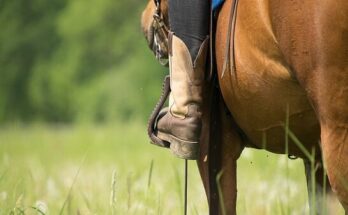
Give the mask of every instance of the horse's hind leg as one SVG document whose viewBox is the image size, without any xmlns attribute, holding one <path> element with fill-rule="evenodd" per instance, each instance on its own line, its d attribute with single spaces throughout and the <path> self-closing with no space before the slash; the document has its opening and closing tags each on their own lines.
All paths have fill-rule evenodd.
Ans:
<svg viewBox="0 0 348 215">
<path fill-rule="evenodd" d="M 288 62 L 291 62 L 295 75 L 306 92 L 312 103 L 319 120 L 321 128 L 321 145 L 323 158 L 331 186 L 348 214 L 348 59 L 348 0 L 322 1 L 305 1 L 296 0 L 292 1 L 284 1 L 283 16 L 289 20 L 280 23 L 286 23 L 286 29 L 292 29 L 290 33 L 284 33 L 285 36 L 279 42 L 280 46 Z M 298 6 L 309 9 L 305 19 L 297 13 L 293 12 Z M 278 27 L 279 32 L 285 29 Z M 303 12 L 299 7 L 298 11 Z"/>
<path fill-rule="evenodd" d="M 331 205 L 335 199 L 332 193 L 331 187 L 328 181 L 323 164 L 321 156 L 319 159 L 315 161 L 313 166 L 310 161 L 306 159 L 302 160 L 304 161 L 305 172 L 307 184 L 308 196 L 308 200 L 309 204 L 310 214 L 322 215 L 329 214 L 334 214 Z"/>
<path fill-rule="evenodd" d="M 308 89 L 310 90 L 308 95 L 311 97 L 319 119 L 321 127 L 321 142 L 323 157 L 332 189 L 337 195 L 347 214 L 348 214 L 348 60 L 348 2 L 345 0 L 337 0 L 335 1 L 322 1 L 320 6 L 321 8 L 318 23 L 322 23 L 316 28 L 321 36 L 317 38 L 318 51 L 317 66 L 307 77 Z"/>
<path fill-rule="evenodd" d="M 348 214 L 348 65 L 344 69 L 335 67 L 329 68 L 318 69 L 315 85 L 315 90 L 311 92 L 314 106 L 319 117 L 321 128 L 321 145 L 323 157 L 330 183 L 333 190 L 337 195 L 347 214 Z"/>
<path fill-rule="evenodd" d="M 321 145 L 324 162 L 332 189 L 348 214 L 348 64 L 346 69 L 334 68 L 326 68 L 328 71 L 319 70 L 317 74 L 319 74 L 315 83 L 317 91 L 312 91 L 312 96 L 314 106 L 319 117 L 321 128 Z"/>
<path fill-rule="evenodd" d="M 334 191 L 337 195 L 347 214 L 348 214 L 348 145 L 348 128 L 341 128 L 338 126 L 334 126 L 331 128 L 322 128 L 323 151 L 325 162 L 327 169 L 331 185 Z"/>
</svg>

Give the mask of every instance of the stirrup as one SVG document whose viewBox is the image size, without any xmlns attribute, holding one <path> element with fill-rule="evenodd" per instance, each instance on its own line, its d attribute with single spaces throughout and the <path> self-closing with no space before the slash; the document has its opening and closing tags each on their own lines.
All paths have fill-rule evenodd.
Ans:
<svg viewBox="0 0 348 215">
<path fill-rule="evenodd" d="M 170 76 L 168 75 L 169 76 L 165 76 L 163 83 L 162 89 L 162 93 L 151 115 L 150 116 L 148 123 L 148 135 L 150 139 L 152 144 L 162 147 L 168 148 L 170 147 L 170 143 L 166 141 L 162 140 L 156 136 L 157 124 L 157 122 L 159 114 L 163 107 L 169 95 L 171 90 L 170 87 Z"/>
</svg>

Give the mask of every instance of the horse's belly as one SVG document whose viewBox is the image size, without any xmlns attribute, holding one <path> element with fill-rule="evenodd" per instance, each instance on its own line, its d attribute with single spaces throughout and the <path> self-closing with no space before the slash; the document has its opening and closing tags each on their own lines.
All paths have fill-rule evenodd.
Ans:
<svg viewBox="0 0 348 215">
<path fill-rule="evenodd" d="M 224 6 L 220 14 L 218 25 L 216 51 L 221 90 L 227 105 L 237 123 L 246 135 L 250 142 L 259 147 L 265 148 L 276 153 L 285 153 L 285 127 L 288 120 L 290 129 L 297 137 L 306 148 L 317 145 L 319 138 L 319 125 L 315 114 L 308 100 L 304 90 L 300 87 L 297 81 L 291 76 L 291 72 L 280 51 L 271 30 L 267 26 L 267 20 L 264 15 L 257 11 L 252 11 L 255 6 L 259 1 L 241 1 L 239 5 L 237 21 L 235 44 L 235 54 L 236 70 L 234 74 L 231 70 L 226 70 L 222 78 L 222 65 L 223 65 L 227 32 L 224 23 L 229 23 L 227 22 L 230 0 Z M 290 153 L 301 156 L 303 154 L 294 143 L 290 140 L 289 151 Z M 254 19 L 249 17 L 242 17 L 248 13 L 254 14 Z M 247 2 L 253 7 L 249 8 Z"/>
<path fill-rule="evenodd" d="M 264 70 L 262 77 L 256 77 L 259 76 L 241 68 L 237 72 L 238 78 L 229 83 L 226 81 L 221 81 L 221 88 L 227 105 L 233 115 L 236 122 L 254 145 L 279 153 L 284 153 L 285 149 L 285 128 L 288 120 L 290 131 L 294 133 L 306 148 L 310 149 L 310 146 L 317 145 L 319 138 L 319 126 L 314 112 L 308 101 L 304 92 L 297 83 L 290 78 L 286 79 L 276 75 L 277 71 Z M 293 154 L 299 155 L 298 147 L 290 143 L 289 151 Z M 261 71 L 254 71 L 256 73 Z"/>
</svg>

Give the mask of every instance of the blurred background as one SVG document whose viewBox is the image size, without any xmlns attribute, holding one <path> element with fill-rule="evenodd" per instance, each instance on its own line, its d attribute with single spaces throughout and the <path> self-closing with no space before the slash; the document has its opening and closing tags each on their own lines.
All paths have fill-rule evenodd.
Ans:
<svg viewBox="0 0 348 215">
<path fill-rule="evenodd" d="M 145 7 L 147 1 L 131 0 L 48 0 L 16 1 L 6 0 L 0 2 L 0 197 L 0 215 L 5 214 L 180 214 L 182 210 L 182 161 L 175 159 L 169 152 L 150 145 L 146 133 L 147 120 L 160 94 L 162 79 L 168 71 L 159 65 L 148 48 L 140 27 L 141 12 Z M 206 202 L 201 183 L 196 183 L 199 196 L 196 201 Z M 200 180 L 195 168 L 193 184 Z M 196 207 L 196 211 L 205 210 L 206 203 Z"/>
<path fill-rule="evenodd" d="M 146 1 L 122 0 L 115 1 L 109 0 L 94 1 L 90 0 L 53 0 L 49 1 L 41 0 L 31 1 L 1 1 L 0 6 L 1 41 L 0 56 L 1 73 L 0 86 L 0 122 L 4 123 L 12 121 L 62 123 L 88 122 L 99 123 L 134 120 L 134 118 L 145 120 L 152 107 L 157 95 L 161 78 L 164 74 L 161 67 L 156 63 L 148 48 L 140 30 L 140 11 L 145 7 Z"/>
<path fill-rule="evenodd" d="M 147 2 L 136 0 L 1 0 L 0 6 L 0 214 L 154 214 L 175 215 L 183 213 L 183 161 L 175 158 L 168 151 L 151 145 L 146 135 L 147 119 L 160 93 L 162 78 L 168 71 L 159 65 L 148 48 L 140 28 L 140 15 Z M 238 214 L 308 214 L 306 185 L 302 162 L 298 160 L 289 162 L 287 157 L 254 150 L 246 150 L 238 161 Z M 189 214 L 208 214 L 206 199 L 195 163 L 190 161 L 189 202 Z"/>
</svg>

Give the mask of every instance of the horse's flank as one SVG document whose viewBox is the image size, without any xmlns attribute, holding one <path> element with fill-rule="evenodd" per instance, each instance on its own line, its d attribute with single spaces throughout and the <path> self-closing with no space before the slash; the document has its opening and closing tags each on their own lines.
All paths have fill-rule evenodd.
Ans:
<svg viewBox="0 0 348 215">
<path fill-rule="evenodd" d="M 227 41 L 226 25 L 231 1 L 227 1 L 221 11 L 219 16 L 217 37 L 216 48 L 217 63 L 222 91 L 226 102 L 237 123 L 241 128 L 252 143 L 260 148 L 264 147 L 268 150 L 278 153 L 285 153 L 284 136 L 284 127 L 288 109 L 289 113 L 290 128 L 310 151 L 312 147 L 317 147 L 320 132 L 319 124 L 312 107 L 308 101 L 305 90 L 300 86 L 295 78 L 295 74 L 291 66 L 286 60 L 280 47 L 272 22 L 270 15 L 270 5 L 265 1 L 258 1 L 240 1 L 237 10 L 237 19 L 235 37 L 235 55 L 236 69 L 235 74 L 229 73 L 221 78 L 221 73 L 225 47 L 225 42 L 220 41 Z M 303 153 L 293 144 L 289 144 L 289 152 L 294 155 L 303 157 Z"/>
<path fill-rule="evenodd" d="M 298 0 L 254 0 L 244 1 L 240 0 L 237 12 L 237 20 L 235 36 L 235 49 L 236 73 L 220 78 L 221 89 L 225 100 L 237 123 L 242 129 L 251 142 L 262 147 L 262 135 L 266 135 L 267 143 L 265 147 L 269 150 L 280 153 L 284 153 L 284 126 L 287 108 L 289 112 L 290 128 L 310 152 L 313 147 L 320 151 L 318 141 L 321 137 L 321 145 L 331 184 L 338 195 L 347 212 L 348 206 L 348 190 L 346 185 L 348 181 L 348 147 L 344 147 L 348 144 L 348 2 L 344 0 L 317 1 L 313 0 L 302 1 Z M 230 0 L 223 7 L 219 15 L 216 42 L 216 51 L 218 70 L 221 77 L 227 31 L 227 26 L 231 2 Z M 290 143 L 289 149 L 290 153 L 304 157 L 300 150 L 295 145 Z"/>
</svg>

